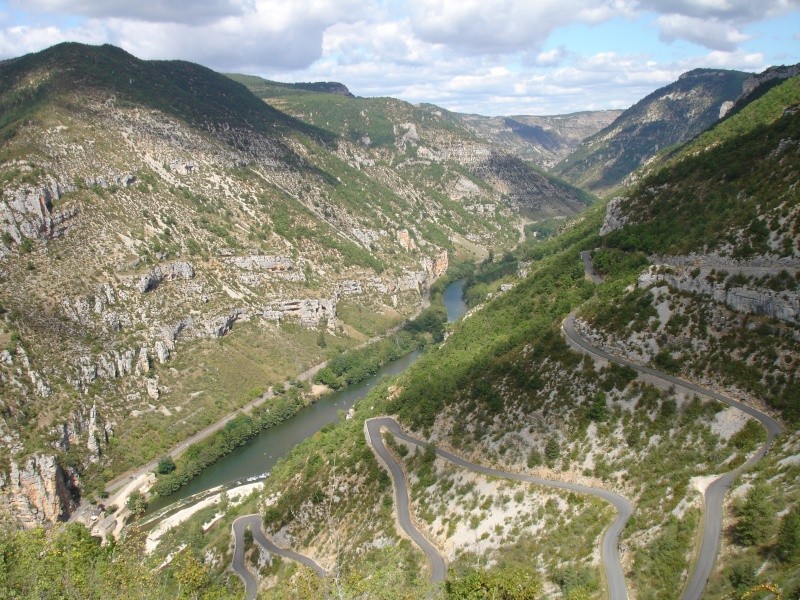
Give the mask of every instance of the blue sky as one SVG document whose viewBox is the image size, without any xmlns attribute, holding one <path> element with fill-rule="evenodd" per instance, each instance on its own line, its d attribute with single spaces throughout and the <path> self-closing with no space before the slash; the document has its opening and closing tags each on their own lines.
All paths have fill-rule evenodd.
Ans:
<svg viewBox="0 0 800 600">
<path fill-rule="evenodd" d="M 191 3 L 173 0 L 132 3 L 128 0 L 0 0 L 0 59 L 36 51 L 65 40 L 115 44 L 142 58 L 177 58 L 195 61 L 219 70 L 245 72 L 285 81 L 336 80 L 346 84 L 354 93 L 364 96 L 388 95 L 414 102 L 431 102 L 456 111 L 486 114 L 554 114 L 589 109 L 624 108 L 692 68 L 707 67 L 759 71 L 771 65 L 800 63 L 800 0 L 197 0 Z"/>
</svg>

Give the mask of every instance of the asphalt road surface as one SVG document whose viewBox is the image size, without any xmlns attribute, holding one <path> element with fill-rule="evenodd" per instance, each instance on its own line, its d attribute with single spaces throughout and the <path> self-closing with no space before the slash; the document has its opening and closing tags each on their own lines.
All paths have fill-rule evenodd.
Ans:
<svg viewBox="0 0 800 600">
<path fill-rule="evenodd" d="M 701 600 L 708 580 L 713 569 L 719 551 L 722 526 L 724 496 L 732 483 L 739 474 L 755 465 L 766 453 L 782 429 L 776 421 L 764 413 L 725 395 L 677 377 L 672 376 L 609 353 L 595 347 L 574 328 L 575 314 L 571 313 L 563 324 L 563 331 L 568 339 L 584 351 L 596 356 L 615 363 L 631 367 L 648 378 L 662 381 L 669 385 L 682 388 L 690 392 L 716 400 L 742 411 L 759 421 L 767 431 L 767 439 L 757 452 L 738 468 L 715 479 L 708 487 L 703 497 L 704 501 L 703 535 L 700 549 L 687 586 L 681 596 L 682 600 Z"/>
<path fill-rule="evenodd" d="M 436 452 L 438 456 L 458 466 L 483 475 L 552 487 L 598 497 L 612 504 L 617 511 L 617 517 L 603 535 L 601 543 L 601 556 L 605 569 L 610 598 L 614 600 L 627 600 L 627 590 L 619 557 L 618 544 L 620 534 L 633 510 L 631 503 L 622 496 L 610 491 L 568 482 L 554 481 L 528 475 L 498 470 L 469 462 L 458 456 L 447 451 L 437 448 Z M 398 422 L 392 417 L 378 417 L 365 421 L 365 428 L 368 442 L 381 460 L 389 467 L 398 501 L 402 498 L 404 503 L 402 510 L 398 509 L 398 516 L 404 529 L 416 543 L 418 538 L 423 540 L 423 544 L 419 544 L 431 562 L 432 570 L 432 581 L 442 581 L 446 573 L 446 566 L 443 557 L 420 533 L 412 524 L 408 515 L 408 488 L 404 472 L 391 454 L 386 449 L 380 434 L 381 428 L 385 428 L 397 438 L 421 447 L 425 446 L 426 442 L 408 435 L 402 430 Z M 401 516 L 404 511 L 409 527 L 403 524 Z"/>
<path fill-rule="evenodd" d="M 254 541 L 267 551 L 273 554 L 296 561 L 313 569 L 319 577 L 324 578 L 327 573 L 313 559 L 290 550 L 283 549 L 274 544 L 264 533 L 262 527 L 262 517 L 258 514 L 252 514 L 237 518 L 232 525 L 234 540 L 234 554 L 232 564 L 232 568 L 242 579 L 245 585 L 247 600 L 255 600 L 259 586 L 257 580 L 246 566 L 244 560 L 244 531 L 249 527 L 252 532 Z"/>
</svg>

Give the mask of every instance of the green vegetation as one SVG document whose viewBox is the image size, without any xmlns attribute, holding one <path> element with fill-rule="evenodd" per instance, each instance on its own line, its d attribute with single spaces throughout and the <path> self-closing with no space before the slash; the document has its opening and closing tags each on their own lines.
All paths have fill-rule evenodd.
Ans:
<svg viewBox="0 0 800 600">
<path fill-rule="evenodd" d="M 736 540 L 743 545 L 760 545 L 767 541 L 772 535 L 774 523 L 774 508 L 770 502 L 768 492 L 764 483 L 758 483 L 749 490 L 745 499 L 737 507 L 736 512 L 738 519 L 734 529 Z"/>
<path fill-rule="evenodd" d="M 783 562 L 797 564 L 800 559 L 800 505 L 794 507 L 785 514 L 781 521 L 779 529 L 777 545 L 777 553 L 779 557 Z"/>
<path fill-rule="evenodd" d="M 529 570 L 519 567 L 497 567 L 489 570 L 470 570 L 455 577 L 451 576 L 446 583 L 446 589 L 447 597 L 456 600 L 534 600 L 540 597 L 542 586 L 540 578 L 534 573 Z"/>
<path fill-rule="evenodd" d="M 707 151 L 691 155 L 646 178 L 628 197 L 625 210 L 631 221 L 629 225 L 608 235 L 605 244 L 624 251 L 638 251 L 647 254 L 684 254 L 719 249 L 726 245 L 733 245 L 733 257 L 744 259 L 771 252 L 770 237 L 776 235 L 789 242 L 778 250 L 782 255 L 792 255 L 792 248 L 797 249 L 797 211 L 792 217 L 790 207 L 798 201 L 796 191 L 787 191 L 786 183 L 799 175 L 796 161 L 785 160 L 779 149 L 783 140 L 800 138 L 800 114 L 784 114 L 772 124 L 758 126 L 735 138 L 720 137 L 719 143 Z"/>
<path fill-rule="evenodd" d="M 241 593 L 222 585 L 211 577 L 209 568 L 196 556 L 187 552 L 180 553 L 167 569 L 161 570 L 140 556 L 137 546 L 140 540 L 130 539 L 120 543 L 101 546 L 99 538 L 91 536 L 82 524 L 69 524 L 48 533 L 41 529 L 0 533 L 0 595 L 5 598 L 47 598 L 110 599 L 151 598 L 156 600 L 177 598 L 218 600 L 241 597 Z"/>
<path fill-rule="evenodd" d="M 173 471 L 159 476 L 152 488 L 153 493 L 163 497 L 172 494 L 207 467 L 234 450 L 237 446 L 242 446 L 261 431 L 284 421 L 295 415 L 307 403 L 293 387 L 286 393 L 268 400 L 253 410 L 251 414 L 240 414 L 228 421 L 224 427 L 204 440 L 191 445 L 187 449 L 179 458 Z"/>
<path fill-rule="evenodd" d="M 170 473 L 175 470 L 176 466 L 171 456 L 165 456 L 160 458 L 157 465 L 156 472 L 159 475 L 165 475 Z"/>
<path fill-rule="evenodd" d="M 315 377 L 315 382 L 326 385 L 335 390 L 362 381 L 377 372 L 379 368 L 389 362 L 399 358 L 419 347 L 419 339 L 404 330 L 396 334 L 373 343 L 366 347 L 361 349 L 347 351 L 329 360 L 327 366 L 319 371 Z"/>
</svg>

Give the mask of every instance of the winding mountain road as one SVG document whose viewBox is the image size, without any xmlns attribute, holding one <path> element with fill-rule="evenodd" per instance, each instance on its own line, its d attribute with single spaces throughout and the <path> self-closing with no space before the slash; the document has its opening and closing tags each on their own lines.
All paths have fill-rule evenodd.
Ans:
<svg viewBox="0 0 800 600">
<path fill-rule="evenodd" d="M 610 599 L 615 600 L 626 600 L 628 596 L 618 550 L 618 543 L 621 532 L 633 511 L 631 503 L 621 495 L 610 491 L 573 483 L 549 480 L 529 475 L 503 471 L 472 463 L 450 452 L 437 448 L 436 452 L 438 456 L 458 466 L 483 475 L 556 488 L 595 496 L 613 504 L 618 516 L 604 533 L 601 544 L 601 556 L 605 569 Z M 431 578 L 433 582 L 442 581 L 446 574 L 446 564 L 441 554 L 416 528 L 411 521 L 408 506 L 408 487 L 404 472 L 394 457 L 385 447 L 380 432 L 384 428 L 397 438 L 423 448 L 426 443 L 405 433 L 393 417 L 377 417 L 365 421 L 365 433 L 368 442 L 378 457 L 389 469 L 395 490 L 398 518 L 403 529 L 423 550 L 431 563 Z"/>
<path fill-rule="evenodd" d="M 767 431 L 767 439 L 757 452 L 739 467 L 715 479 L 708 487 L 703 495 L 704 505 L 703 534 L 700 550 L 686 588 L 681 596 L 682 600 L 701 600 L 708 580 L 712 571 L 719 551 L 722 526 L 724 496 L 732 483 L 739 474 L 755 465 L 767 452 L 782 428 L 774 419 L 762 412 L 725 395 L 680 378 L 661 372 L 607 352 L 594 346 L 575 329 L 575 315 L 573 311 L 562 324 L 562 330 L 567 340 L 576 349 L 608 361 L 633 368 L 647 379 L 663 382 L 670 386 L 680 387 L 689 392 L 704 396 L 738 409 L 759 421 Z"/>
<path fill-rule="evenodd" d="M 719 551 L 721 535 L 724 497 L 728 489 L 739 474 L 755 465 L 767 452 L 782 429 L 776 421 L 764 413 L 723 394 L 609 353 L 593 345 L 576 330 L 574 311 L 562 323 L 562 332 L 570 345 L 577 350 L 605 360 L 633 368 L 649 382 L 678 388 L 718 401 L 740 410 L 759 421 L 767 431 L 767 439 L 757 452 L 739 467 L 716 478 L 703 493 L 704 511 L 701 546 L 687 585 L 680 600 L 701 600 Z M 619 554 L 619 537 L 634 509 L 629 500 L 612 491 L 569 482 L 555 481 L 528 475 L 503 471 L 472 463 L 448 451 L 436 448 L 438 456 L 458 466 L 483 475 L 529 483 L 595 496 L 610 503 L 617 510 L 617 517 L 603 534 L 601 542 L 601 557 L 604 567 L 610 600 L 627 600 L 628 594 Z M 369 419 L 364 423 L 365 438 L 379 460 L 388 469 L 394 488 L 398 523 L 405 533 L 425 554 L 431 566 L 431 582 L 443 582 L 447 573 L 447 564 L 439 550 L 418 530 L 411 519 L 408 483 L 402 467 L 384 444 L 381 432 L 384 428 L 397 438 L 422 448 L 427 443 L 405 433 L 393 417 L 383 416 Z M 256 598 L 257 582 L 244 563 L 244 531 L 250 526 L 255 540 L 268 551 L 309 566 L 322 578 L 326 572 L 310 558 L 278 547 L 262 532 L 260 515 L 247 515 L 237 519 L 232 526 L 235 544 L 232 568 L 244 580 L 248 600 Z M 585 266 L 591 267 L 590 257 L 583 257 Z"/>
<path fill-rule="evenodd" d="M 395 505 L 397 517 L 400 526 L 408 536 L 425 554 L 431 566 L 431 581 L 436 584 L 445 580 L 447 568 L 444 558 L 439 551 L 416 527 L 411 519 L 409 493 L 406 476 L 401 466 L 385 446 L 381 433 L 382 426 L 388 429 L 397 437 L 401 437 L 401 431 L 398 423 L 392 417 L 377 417 L 365 421 L 364 426 L 365 435 L 367 442 L 379 460 L 388 470 L 392 481 L 395 493 Z M 421 441 L 418 445 L 424 445 Z"/>
<path fill-rule="evenodd" d="M 266 536 L 262 528 L 262 517 L 258 514 L 251 514 L 237 518 L 232 525 L 232 531 L 234 538 L 234 554 L 231 567 L 240 577 L 245 585 L 247 600 L 253 600 L 257 597 L 258 584 L 257 580 L 246 566 L 244 559 L 245 547 L 244 540 L 245 530 L 249 527 L 253 535 L 253 540 L 270 553 L 296 561 L 314 570 L 317 575 L 323 579 L 326 575 L 326 571 L 317 563 L 313 559 L 290 550 L 282 549 Z"/>
</svg>

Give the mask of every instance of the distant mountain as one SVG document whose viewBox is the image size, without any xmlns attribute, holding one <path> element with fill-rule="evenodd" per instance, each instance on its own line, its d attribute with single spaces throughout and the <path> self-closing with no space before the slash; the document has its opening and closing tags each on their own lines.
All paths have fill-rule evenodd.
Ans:
<svg viewBox="0 0 800 600">
<path fill-rule="evenodd" d="M 586 111 L 563 115 L 543 116 L 520 115 L 497 117 L 487 117 L 471 114 L 459 115 L 468 130 L 489 141 L 497 147 L 533 163 L 542 168 L 549 169 L 575 149 L 584 140 L 607 126 L 622 113 L 621 109 L 620 110 Z"/>
<path fill-rule="evenodd" d="M 800 103 L 800 64 L 792 67 L 775 67 L 768 69 L 763 73 L 752 76 L 745 81 L 743 94 L 727 108 L 725 116 L 717 123 L 685 144 L 663 151 L 646 165 L 635 172 L 625 182 L 633 183 L 664 168 L 691 157 L 707 152 L 725 142 L 729 142 L 744 134 L 768 127 L 787 113 L 795 109 Z"/>
<path fill-rule="evenodd" d="M 591 123 L 608 119 L 604 112 L 594 119 L 594 113 L 541 119 L 546 126 L 524 122 L 529 117 L 507 118 L 498 132 L 494 120 L 451 112 L 431 104 L 414 105 L 392 98 L 357 98 L 288 86 L 249 76 L 231 75 L 271 105 L 312 126 L 342 137 L 360 146 L 364 155 L 380 164 L 391 164 L 393 176 L 430 186 L 468 206 L 479 203 L 488 209 L 499 202 L 534 219 L 568 216 L 581 210 L 593 200 L 590 195 L 544 172 L 534 165 L 542 164 L 542 157 L 567 152 L 582 128 L 592 129 Z M 528 160 L 535 164 L 523 166 L 522 160 Z M 431 178 L 432 171 L 441 174 Z"/>
<path fill-rule="evenodd" d="M 572 153 L 553 168 L 553 173 L 576 185 L 594 193 L 602 194 L 620 185 L 628 175 L 662 150 L 690 139 L 712 125 L 724 112 L 723 104 L 733 101 L 741 95 L 743 84 L 750 74 L 738 71 L 703 69 L 697 69 L 684 74 L 675 82 L 657 90 L 627 109 L 612 123 L 586 140 Z"/>
<path fill-rule="evenodd" d="M 749 95 L 750 100 L 710 129 L 676 150 L 644 176 L 630 193 L 615 199 L 610 203 L 603 231 L 612 243 L 626 249 L 635 248 L 649 254 L 712 254 L 730 259 L 795 262 L 800 260 L 800 217 L 796 187 L 799 176 L 797 150 L 800 133 L 800 76 L 780 81 L 762 94 Z"/>
<path fill-rule="evenodd" d="M 355 97 L 344 84 L 337 82 L 313 82 L 285 83 L 268 80 L 255 76 L 234 73 L 230 73 L 225 75 L 235 81 L 244 85 L 260 98 L 266 95 L 276 96 L 283 95 L 290 95 L 294 93 L 315 92 Z"/>
</svg>

